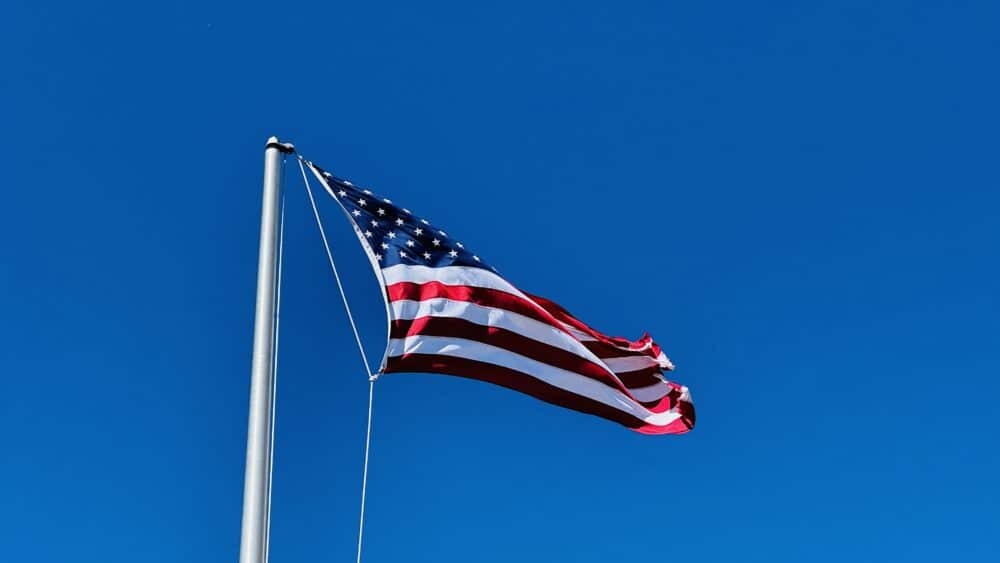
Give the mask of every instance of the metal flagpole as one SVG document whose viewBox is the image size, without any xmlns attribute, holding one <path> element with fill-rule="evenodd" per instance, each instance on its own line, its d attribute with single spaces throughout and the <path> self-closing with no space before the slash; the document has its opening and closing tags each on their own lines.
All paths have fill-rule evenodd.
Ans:
<svg viewBox="0 0 1000 563">
<path fill-rule="evenodd" d="M 265 563 L 267 559 L 268 509 L 270 487 L 269 470 L 271 446 L 271 426 L 273 414 L 273 375 L 275 291 L 279 221 L 279 204 L 281 197 L 281 154 L 294 152 L 293 145 L 280 143 L 276 137 L 270 137 L 266 143 L 257 287 L 247 445 L 240 554 L 240 563 Z"/>
</svg>

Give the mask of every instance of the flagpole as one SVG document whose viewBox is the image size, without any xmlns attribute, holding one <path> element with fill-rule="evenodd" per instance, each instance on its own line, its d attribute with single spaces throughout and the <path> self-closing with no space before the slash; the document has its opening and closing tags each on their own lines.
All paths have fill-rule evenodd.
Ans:
<svg viewBox="0 0 1000 563">
<path fill-rule="evenodd" d="M 281 192 L 281 156 L 294 150 L 293 145 L 280 143 L 276 137 L 270 137 L 266 143 L 255 318 L 247 442 L 240 554 L 240 563 L 267 563 L 267 540 L 269 520 L 271 429 L 273 413 L 273 371 L 275 292 Z"/>
</svg>

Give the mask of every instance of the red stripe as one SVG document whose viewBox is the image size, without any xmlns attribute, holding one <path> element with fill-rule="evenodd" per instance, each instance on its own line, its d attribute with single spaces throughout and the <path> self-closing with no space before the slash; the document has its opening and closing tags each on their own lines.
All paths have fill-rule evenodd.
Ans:
<svg viewBox="0 0 1000 563">
<path fill-rule="evenodd" d="M 558 320 L 571 326 L 597 339 L 597 342 L 589 342 L 583 343 L 600 358 L 605 358 L 626 355 L 644 355 L 656 359 L 662 353 L 662 349 L 654 342 L 648 333 L 644 334 L 639 340 L 633 341 L 620 337 L 608 336 L 592 328 L 576 318 L 564 308 L 558 304 L 546 298 L 530 294 L 526 294 L 537 304 Z"/>
<path fill-rule="evenodd" d="M 480 325 L 460 318 L 426 316 L 411 320 L 394 320 L 391 325 L 390 338 L 401 339 L 410 336 L 432 336 L 465 339 L 501 348 L 515 354 L 522 356 L 565 370 L 570 371 L 600 382 L 615 390 L 628 394 L 628 390 L 602 366 L 563 349 L 551 346 L 509 330 L 497 327 Z"/>
<path fill-rule="evenodd" d="M 449 285 L 434 281 L 421 284 L 413 282 L 399 282 L 388 286 L 387 291 L 390 302 L 403 300 L 414 301 L 421 301 L 438 298 L 469 302 L 486 307 L 498 308 L 528 317 L 567 333 L 575 340 L 580 341 L 566 330 L 560 321 L 573 320 L 575 324 L 587 328 L 587 333 L 596 337 L 609 338 L 576 321 L 557 305 L 543 298 L 533 297 L 541 302 L 537 303 L 503 291 L 473 286 Z M 598 357 L 603 359 L 632 356 L 644 356 L 656 359 L 659 354 L 659 347 L 654 344 L 644 350 L 625 349 L 599 341 L 579 342 Z M 647 335 L 633 346 L 644 347 L 652 339 Z M 553 316 L 544 306 L 552 307 L 559 315 Z M 623 339 L 620 339 L 627 347 L 634 345 Z M 636 385 L 626 384 L 628 388 Z M 657 362 L 655 369 L 659 369 Z"/>
<path fill-rule="evenodd" d="M 441 373 L 488 382 L 521 392 L 550 403 L 617 422 L 638 432 L 649 434 L 676 434 L 686 432 L 692 427 L 681 418 L 666 426 L 656 426 L 647 424 L 634 416 L 589 398 L 583 397 L 544 382 L 518 371 L 485 362 L 432 354 L 409 354 L 402 356 L 389 358 L 385 372 L 410 372 Z"/>
<path fill-rule="evenodd" d="M 619 379 L 626 387 L 631 389 L 650 386 L 663 381 L 659 368 L 653 367 L 639 370 L 615 373 Z"/>
<path fill-rule="evenodd" d="M 509 293 L 493 289 L 472 286 L 448 285 L 435 281 L 421 284 L 412 282 L 399 282 L 386 287 L 390 302 L 403 300 L 416 301 L 423 301 L 436 298 L 444 298 L 452 300 L 469 302 L 486 307 L 498 308 L 522 315 L 544 323 L 569 334 L 562 324 L 542 308 L 531 301 Z"/>
<path fill-rule="evenodd" d="M 622 338 L 610 337 L 598 332 L 576 319 L 558 305 L 544 298 L 533 296 L 528 299 L 497 290 L 472 286 L 449 285 L 434 281 L 425 283 L 399 282 L 386 287 L 390 301 L 408 300 L 417 301 L 438 298 L 469 302 L 482 306 L 501 309 L 526 316 L 565 332 L 579 342 L 561 323 L 565 323 L 599 339 L 599 342 L 580 342 L 600 357 L 618 357 L 640 355 L 656 358 L 661 351 L 648 335 L 634 343 Z M 602 369 L 590 362 L 563 350 L 549 346 L 497 327 L 485 327 L 459 319 L 435 318 L 435 324 L 439 321 L 460 321 L 465 324 L 457 331 L 426 332 L 422 329 L 411 329 L 412 321 L 395 320 L 393 330 L 402 337 L 422 334 L 469 339 L 497 346 L 518 354 L 595 379 L 633 398 L 627 389 L 651 385 L 661 380 L 661 369 L 657 366 L 616 374 L 624 386 L 619 385 Z M 668 431 L 661 431 L 661 427 L 651 427 L 655 430 L 647 433 L 673 433 L 685 431 L 693 426 L 693 405 L 678 400 L 674 393 L 652 402 L 636 402 L 652 412 L 663 412 L 679 407 L 684 415 L 683 431 L 673 423 Z M 594 367 L 589 368 L 568 367 L 552 361 L 552 356 L 539 356 L 543 347 L 546 354 L 571 355 L 575 362 L 582 362 Z M 435 358 L 448 358 L 449 363 L 460 359 L 434 355 Z M 407 370 L 397 369 L 392 371 L 428 371 L 432 373 L 436 370 Z M 500 345 L 498 338 L 502 338 L 506 345 Z M 598 367 L 599 372 L 595 373 L 592 368 Z M 391 363 L 399 358 L 389 358 Z M 645 350 L 636 349 L 649 345 Z"/>
<path fill-rule="evenodd" d="M 459 318 L 425 316 L 410 320 L 395 320 L 391 323 L 390 338 L 397 339 L 416 336 L 433 336 L 469 340 L 493 346 L 524 357 L 598 381 L 636 401 L 655 413 L 670 409 L 670 402 L 666 396 L 654 401 L 641 403 L 630 393 L 628 385 L 614 377 L 602 366 L 563 349 L 551 346 L 506 329 L 481 325 Z M 651 381 L 633 376 L 629 381 L 641 381 L 645 387 L 663 379 L 658 378 Z"/>
<path fill-rule="evenodd" d="M 622 347 L 608 344 L 607 342 L 586 340 L 588 341 L 580 341 L 583 345 L 600 358 L 631 357 L 648 357 L 656 359 L 658 355 L 653 353 L 653 348 L 651 347 L 644 349 L 626 349 Z"/>
</svg>

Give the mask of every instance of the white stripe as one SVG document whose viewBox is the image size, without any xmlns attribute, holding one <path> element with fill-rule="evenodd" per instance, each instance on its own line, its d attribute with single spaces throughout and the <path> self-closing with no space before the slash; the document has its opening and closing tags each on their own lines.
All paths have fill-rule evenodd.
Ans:
<svg viewBox="0 0 1000 563">
<path fill-rule="evenodd" d="M 543 312 L 548 313 L 517 288 L 495 273 L 479 268 L 461 266 L 435 267 L 399 264 L 381 270 L 385 284 L 390 284 L 406 282 L 419 284 L 436 282 L 448 285 L 478 287 L 496 290 L 511 294 L 531 302 Z M 565 349 L 606 368 L 608 372 L 616 377 L 619 373 L 654 367 L 674 367 L 668 361 L 664 362 L 647 356 L 630 356 L 615 358 L 602 359 L 582 345 L 575 346 L 571 349 L 552 343 L 537 331 L 527 332 L 512 328 L 516 332 L 530 338 Z M 560 321 L 556 321 L 579 341 L 596 341 L 597 339 L 574 327 Z M 448 306 L 439 313 L 434 311 L 433 316 L 463 318 L 461 312 L 454 312 L 461 302 L 442 299 L 457 304 Z M 469 318 L 470 322 L 486 326 L 494 326 L 490 320 L 478 320 Z M 517 315 L 502 309 L 485 308 L 494 311 L 493 315 Z M 411 319 L 417 317 L 399 317 L 395 306 L 391 302 L 394 318 L 404 318 Z M 531 320 L 518 314 L 518 319 Z M 446 307 L 439 303 L 437 307 Z M 482 314 L 476 319 L 483 319 Z M 540 325 L 544 323 L 532 321 Z M 624 350 L 629 349 L 614 346 Z"/>
<path fill-rule="evenodd" d="M 610 342 L 602 341 L 595 337 L 567 323 L 560 321 L 563 326 L 580 341 L 589 342 L 597 341 L 616 349 L 624 351 L 637 352 L 643 352 L 651 349 L 653 342 L 651 341 L 647 342 L 640 347 L 634 348 L 623 346 Z"/>
<path fill-rule="evenodd" d="M 581 341 L 600 341 L 599 339 L 567 323 L 560 321 L 563 326 Z M 620 345 L 610 342 L 601 341 L 605 345 L 624 351 L 641 352 L 651 349 L 653 342 L 649 341 L 643 344 L 642 346 L 635 348 Z"/>
<path fill-rule="evenodd" d="M 569 335 L 547 324 L 525 316 L 502 309 L 487 307 L 473 303 L 442 298 L 435 298 L 421 301 L 404 300 L 394 301 L 390 305 L 394 319 L 411 320 L 423 317 L 448 318 L 459 318 L 478 325 L 504 329 L 538 342 L 566 351 L 610 371 L 614 368 L 605 360 L 597 357 Z M 658 382 L 650 386 L 639 388 L 629 388 L 629 392 L 633 394 L 637 400 L 645 402 L 659 399 L 669 391 L 670 387 Z M 643 393 L 642 397 L 636 394 L 637 391 Z M 614 361 L 632 358 L 619 358 Z"/>
<path fill-rule="evenodd" d="M 582 331 L 573 326 L 566 323 L 560 321 L 560 325 L 561 324 L 572 334 L 579 340 L 582 342 L 595 341 L 599 340 L 589 334 Z"/>
<path fill-rule="evenodd" d="M 616 373 L 638 370 L 647 367 L 657 367 L 670 370 L 674 369 L 674 365 L 665 354 L 661 351 L 655 359 L 649 356 L 634 356 L 634 358 L 645 358 L 644 362 L 641 366 L 639 361 L 631 362 L 623 362 L 621 367 L 616 366 L 613 358 L 605 358 L 604 362 L 608 364 Z M 573 326 L 560 321 L 560 324 L 566 328 L 569 332 L 581 342 L 594 342 L 599 340 Z M 653 342 L 651 341 L 638 348 L 629 348 L 606 342 L 602 343 L 622 351 L 641 352 L 651 349 Z M 631 367 L 634 363 L 637 367 Z"/>
<path fill-rule="evenodd" d="M 689 389 L 685 386 L 681 386 L 681 395 L 679 399 L 680 400 L 688 403 L 692 403 L 692 398 Z"/>
<path fill-rule="evenodd" d="M 474 303 L 443 298 L 435 298 L 421 301 L 399 300 L 390 303 L 391 312 L 394 319 L 410 320 L 422 317 L 459 318 L 481 326 L 496 327 L 504 329 L 538 342 L 567 351 L 600 367 L 624 387 L 629 388 L 617 376 L 618 372 L 603 359 L 599 358 L 591 351 L 567 334 L 547 324 L 525 316 L 502 309 L 483 306 Z"/>
<path fill-rule="evenodd" d="M 654 358 L 647 356 L 625 356 L 613 358 L 604 358 L 603 360 L 608 367 L 616 373 L 621 373 L 646 369 L 652 367 L 659 367 L 659 362 Z"/>
<path fill-rule="evenodd" d="M 674 365 L 665 354 L 661 351 L 655 359 L 646 355 L 649 360 L 649 365 L 630 368 L 613 368 L 616 373 L 631 371 L 645 367 L 657 366 L 657 367 L 670 370 L 674 369 Z M 594 342 L 599 340 L 589 334 L 584 332 L 569 324 L 559 321 L 563 326 L 581 342 Z M 650 350 L 654 342 L 650 341 L 638 348 L 631 348 L 618 345 L 613 343 L 600 341 L 603 343 L 618 350 L 636 352 L 641 352 Z M 606 358 L 605 362 L 611 365 Z"/>
<path fill-rule="evenodd" d="M 628 389 L 635 399 L 641 402 L 647 402 L 658 401 L 667 395 L 673 388 L 665 382 L 657 382 L 650 386 Z"/>
<path fill-rule="evenodd" d="M 596 363 L 602 367 L 606 367 L 595 355 L 566 333 L 550 325 L 522 315 L 502 309 L 484 306 L 469 302 L 440 298 L 434 298 L 421 301 L 401 300 L 391 302 L 390 306 L 394 319 L 407 320 L 430 316 L 438 318 L 459 318 L 478 325 L 504 329 L 538 342 L 567 351 L 579 357 Z"/>
<path fill-rule="evenodd" d="M 393 339 L 389 341 L 389 357 L 412 353 L 443 355 L 489 363 L 521 372 L 546 383 L 583 397 L 591 399 L 631 415 L 650 425 L 665 426 L 678 419 L 681 415 L 676 412 L 653 413 L 624 394 L 597 381 L 563 369 L 519 355 L 498 347 L 459 338 L 424 336 L 416 336 L 403 339 Z"/>
<path fill-rule="evenodd" d="M 646 356 L 624 356 L 612 358 L 604 358 L 603 361 L 612 369 L 617 373 L 633 371 L 654 367 L 662 369 L 673 369 L 674 367 L 668 358 L 661 352 L 657 358 Z"/>
<path fill-rule="evenodd" d="M 480 268 L 461 266 L 431 267 L 419 265 L 398 264 L 382 269 L 382 273 L 385 283 L 389 285 L 402 282 L 423 283 L 435 281 L 447 285 L 460 285 L 493 289 L 519 296 L 528 299 L 526 295 L 503 278 L 487 270 Z"/>
<path fill-rule="evenodd" d="M 671 360 L 661 351 L 658 355 L 657 358 L 660 367 L 669 370 L 673 370 L 675 367 Z"/>
</svg>

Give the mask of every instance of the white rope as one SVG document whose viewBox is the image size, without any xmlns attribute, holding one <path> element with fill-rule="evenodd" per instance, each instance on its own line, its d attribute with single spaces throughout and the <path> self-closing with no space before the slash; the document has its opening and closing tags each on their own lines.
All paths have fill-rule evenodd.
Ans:
<svg viewBox="0 0 1000 563">
<path fill-rule="evenodd" d="M 364 526 L 364 519 L 366 500 L 366 492 L 369 455 L 371 436 L 373 409 L 374 384 L 376 378 L 370 376 L 369 381 L 369 394 L 367 426 L 363 470 L 359 524 L 357 551 L 357 563 L 361 563 L 361 557 Z"/>
<path fill-rule="evenodd" d="M 374 384 L 379 375 L 372 373 L 362 343 L 337 269 L 332 254 L 306 172 L 300 156 L 298 162 L 304 183 L 329 261 L 333 273 L 361 355 L 369 381 L 369 394 L 367 423 L 364 458 L 357 549 L 357 563 L 361 562 L 367 482 L 373 411 Z"/>
<path fill-rule="evenodd" d="M 332 254 L 311 188 L 301 159 L 300 157 L 298 162 L 308 195 L 327 255 L 329 263 L 333 272 L 347 314 L 369 379 L 374 378 L 362 343 L 337 269 Z"/>
</svg>

